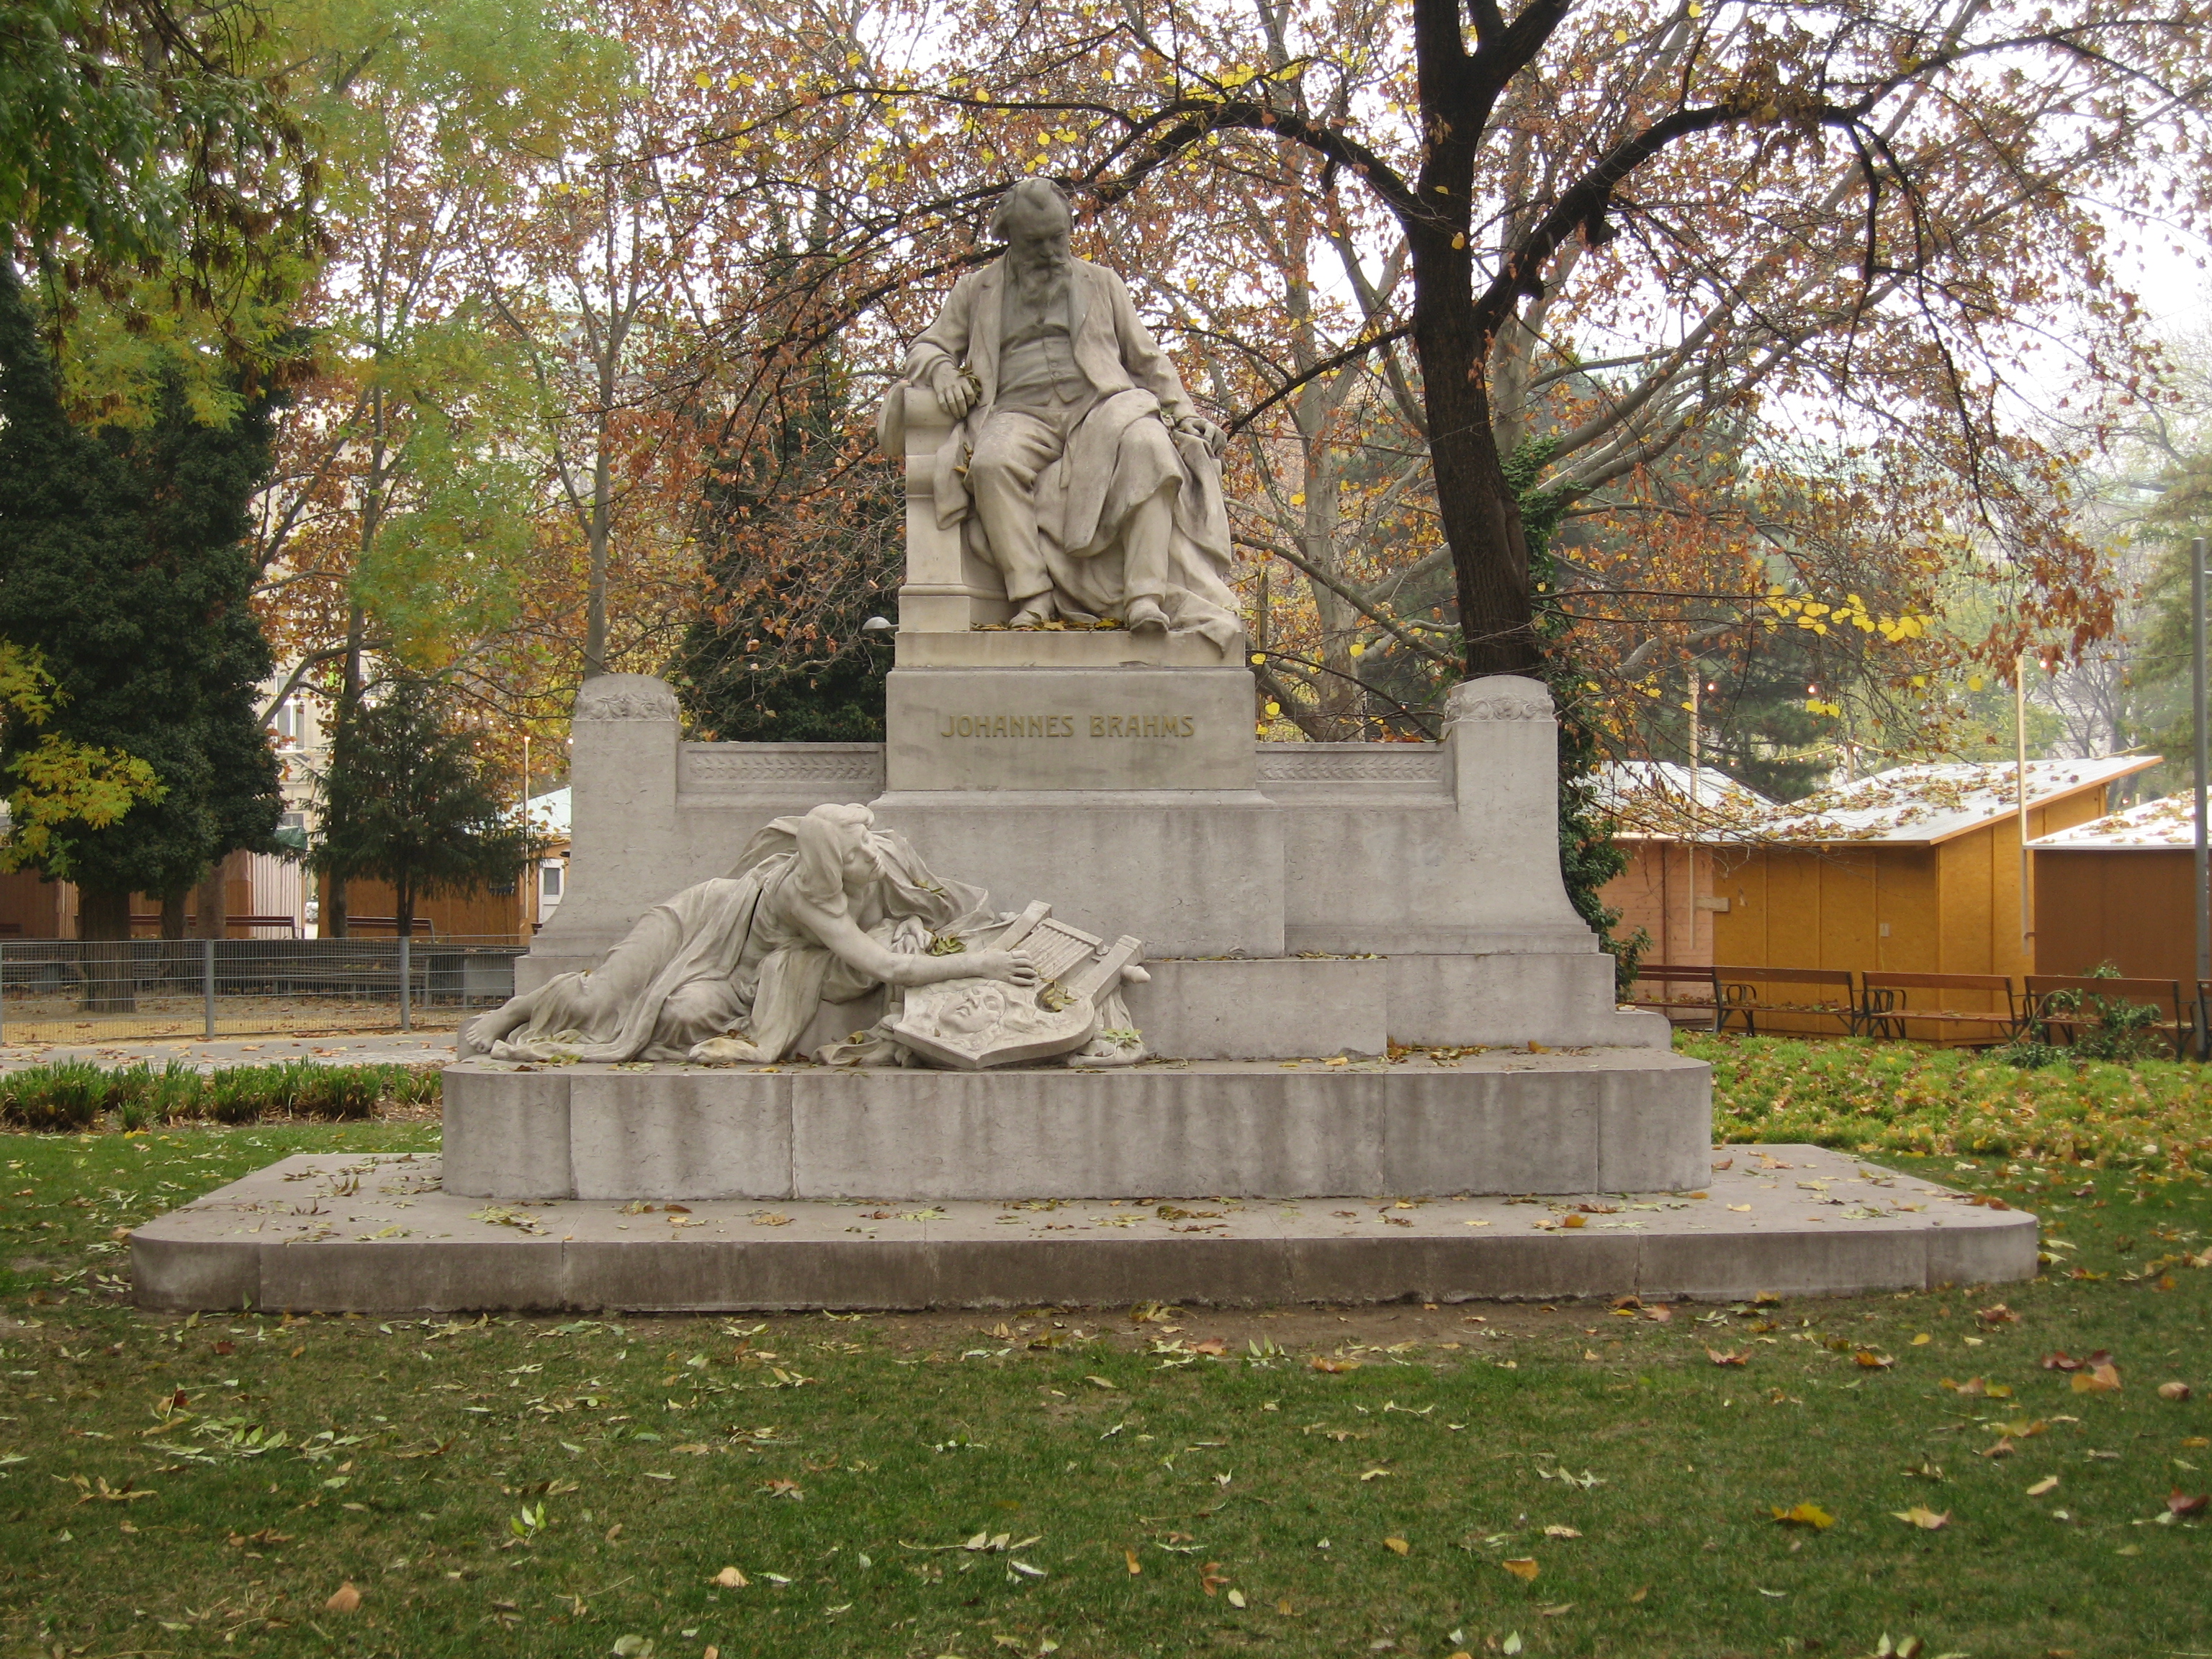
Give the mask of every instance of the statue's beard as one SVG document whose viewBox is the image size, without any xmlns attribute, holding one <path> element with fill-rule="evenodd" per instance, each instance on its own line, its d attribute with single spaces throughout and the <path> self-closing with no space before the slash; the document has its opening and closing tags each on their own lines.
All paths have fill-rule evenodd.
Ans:
<svg viewBox="0 0 2212 1659">
<path fill-rule="evenodd" d="M 1048 256 L 1038 259 L 1018 261 L 1014 267 L 1018 286 L 1025 298 L 1041 300 L 1048 297 L 1066 274 L 1067 262 Z"/>
</svg>

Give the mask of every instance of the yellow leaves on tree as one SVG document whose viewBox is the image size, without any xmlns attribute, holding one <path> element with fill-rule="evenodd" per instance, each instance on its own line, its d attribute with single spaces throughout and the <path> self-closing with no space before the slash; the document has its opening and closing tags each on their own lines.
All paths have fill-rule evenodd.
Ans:
<svg viewBox="0 0 2212 1659">
<path fill-rule="evenodd" d="M 9 824 L 0 842 L 0 871 L 36 867 L 57 875 L 68 875 L 68 831 L 73 825 L 94 830 L 114 823 L 140 800 L 158 801 L 167 791 L 148 763 L 124 752 L 75 742 L 51 733 L 12 763 L 15 786 L 7 795 Z M 63 700 L 63 692 L 46 670 L 40 653 L 0 640 L 0 724 L 43 725 Z"/>
</svg>

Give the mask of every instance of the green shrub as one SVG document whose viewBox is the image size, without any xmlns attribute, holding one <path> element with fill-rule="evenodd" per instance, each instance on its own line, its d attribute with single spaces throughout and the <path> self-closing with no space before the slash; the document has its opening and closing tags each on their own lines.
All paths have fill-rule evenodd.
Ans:
<svg viewBox="0 0 2212 1659">
<path fill-rule="evenodd" d="M 184 1060 L 171 1059 L 154 1079 L 152 1088 L 153 1117 L 160 1122 L 187 1122 L 205 1114 L 208 1092 L 204 1079 L 198 1068 Z"/>
<path fill-rule="evenodd" d="M 123 1130 L 131 1132 L 146 1129 L 154 1119 L 156 1077 L 149 1066 L 143 1063 L 116 1068 L 109 1073 L 107 1106 L 115 1114 Z"/>
<path fill-rule="evenodd" d="M 220 1068 L 209 1075 L 207 1115 L 218 1123 L 235 1125 L 256 1122 L 282 1097 L 281 1067 L 256 1066 Z"/>
<path fill-rule="evenodd" d="M 33 1130 L 80 1131 L 96 1126 L 107 1107 L 112 1084 L 106 1070 L 89 1061 L 73 1060 L 27 1068 L 9 1077 L 4 1109 L 8 1120 Z"/>
<path fill-rule="evenodd" d="M 33 1130 L 80 1131 L 98 1127 L 105 1115 L 113 1111 L 125 1131 L 198 1120 L 240 1126 L 283 1115 L 335 1121 L 369 1120 L 385 1098 L 404 1104 L 437 1102 L 442 1093 L 438 1069 L 393 1064 L 331 1066 L 307 1060 L 223 1067 L 204 1075 L 189 1062 L 172 1059 L 158 1072 L 144 1063 L 108 1070 L 82 1060 L 32 1067 L 0 1077 L 0 1121 Z"/>
</svg>

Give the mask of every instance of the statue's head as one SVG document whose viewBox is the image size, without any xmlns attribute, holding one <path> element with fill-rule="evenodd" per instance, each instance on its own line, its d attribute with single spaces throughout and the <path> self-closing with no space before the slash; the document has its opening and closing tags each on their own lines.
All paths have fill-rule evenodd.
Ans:
<svg viewBox="0 0 2212 1659">
<path fill-rule="evenodd" d="M 881 874 L 882 863 L 872 830 L 872 812 L 862 805 L 826 804 L 815 807 L 796 822 L 797 860 L 794 874 L 800 893 L 815 905 L 838 915 L 846 913 L 848 895 L 862 893 Z"/>
<path fill-rule="evenodd" d="M 1002 197 L 989 222 L 988 235 L 1006 245 L 1009 259 L 1019 271 L 1040 271 L 1063 268 L 1068 261 L 1072 211 L 1066 199 L 1049 179 L 1032 177 L 1017 181 Z"/>
</svg>

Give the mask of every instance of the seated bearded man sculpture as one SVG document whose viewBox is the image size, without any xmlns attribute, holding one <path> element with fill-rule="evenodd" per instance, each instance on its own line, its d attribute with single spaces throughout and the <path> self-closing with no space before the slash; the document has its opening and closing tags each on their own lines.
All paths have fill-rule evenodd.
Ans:
<svg viewBox="0 0 2212 1659">
<path fill-rule="evenodd" d="M 1009 190 L 991 221 L 990 234 L 1007 246 L 1000 259 L 958 280 L 939 315 L 908 351 L 903 384 L 887 400 L 882 431 L 887 448 L 903 453 L 906 398 L 928 395 L 955 425 L 935 459 L 934 498 L 940 526 L 962 523 L 967 544 L 1001 573 L 1016 628 L 1117 617 L 1133 633 L 1198 633 L 1226 655 L 1241 635 L 1237 603 L 1226 583 L 1231 552 L 1218 458 L 1226 435 L 1195 413 L 1176 372 L 1139 319 L 1127 287 L 1112 270 L 1069 255 L 1070 208 L 1050 182 L 1030 178 Z"/>
<path fill-rule="evenodd" d="M 866 806 L 824 804 L 801 817 L 775 820 L 754 839 L 732 877 L 700 883 L 649 910 L 596 969 L 562 975 L 468 1024 L 460 1034 L 459 1052 L 510 1060 L 631 1060 L 775 1061 L 793 1053 L 823 1001 L 848 1002 L 878 985 L 902 988 L 971 977 L 1034 987 L 1039 975 L 1020 951 L 976 950 L 929 955 L 932 939 L 963 939 L 1001 928 L 1006 919 L 988 911 L 983 890 L 932 875 L 901 836 L 875 830 Z"/>
</svg>

